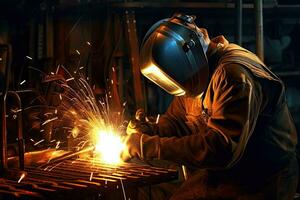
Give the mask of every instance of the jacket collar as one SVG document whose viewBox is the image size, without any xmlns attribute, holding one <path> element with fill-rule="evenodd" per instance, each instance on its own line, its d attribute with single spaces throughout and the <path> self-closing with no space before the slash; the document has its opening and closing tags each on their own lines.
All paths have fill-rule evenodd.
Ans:
<svg viewBox="0 0 300 200">
<path fill-rule="evenodd" d="M 207 56 L 209 67 L 209 76 L 211 77 L 214 72 L 216 68 L 224 48 L 225 47 L 229 44 L 228 40 L 222 35 L 221 35 L 211 39 L 206 55 L 208 55 Z"/>
</svg>

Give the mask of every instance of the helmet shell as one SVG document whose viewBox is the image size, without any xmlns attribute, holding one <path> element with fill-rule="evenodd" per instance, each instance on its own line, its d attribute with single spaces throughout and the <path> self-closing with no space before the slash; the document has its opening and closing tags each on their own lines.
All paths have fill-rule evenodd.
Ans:
<svg viewBox="0 0 300 200">
<path fill-rule="evenodd" d="M 202 47 L 200 39 L 204 39 L 197 33 L 196 24 L 194 29 L 187 25 L 185 20 L 179 20 L 175 17 L 162 20 L 151 27 L 144 38 L 141 48 L 140 58 L 141 64 L 141 73 L 158 85 L 169 93 L 177 96 L 185 94 L 192 96 L 196 96 L 202 93 L 207 86 L 208 80 L 208 64 L 207 59 Z"/>
</svg>

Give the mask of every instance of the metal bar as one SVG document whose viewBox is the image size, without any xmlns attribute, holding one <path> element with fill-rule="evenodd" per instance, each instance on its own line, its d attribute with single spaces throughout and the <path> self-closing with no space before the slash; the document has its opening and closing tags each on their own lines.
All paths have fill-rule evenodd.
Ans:
<svg viewBox="0 0 300 200">
<path fill-rule="evenodd" d="M 263 32 L 263 7 L 262 0 L 255 0 L 254 6 L 255 10 L 256 28 L 256 53 L 259 58 L 263 61 L 264 59 L 264 48 L 263 41 L 264 43 Z"/>
<path fill-rule="evenodd" d="M 135 12 L 131 10 L 126 10 L 125 13 L 125 26 L 126 30 L 125 31 L 127 38 L 129 49 L 129 54 L 132 71 L 133 79 L 133 84 L 135 97 L 135 101 L 137 108 L 145 108 L 143 85 L 142 85 L 140 69 L 139 62 L 139 48 L 136 30 L 136 27 Z"/>
<path fill-rule="evenodd" d="M 3 177 L 5 172 L 7 169 L 7 137 L 6 118 L 6 97 L 5 93 L 2 93 L 1 95 L 0 102 L 0 106 L 1 118 L 2 118 L 0 122 L 1 129 L 0 148 L 0 169 L 0 176 Z"/>
<path fill-rule="evenodd" d="M 10 80 L 11 60 L 11 46 L 7 44 L 1 44 L 0 47 L 6 51 L 6 59 L 5 74 L 5 78 L 4 85 L 1 97 L 0 98 L 0 108 L 2 120 L 0 120 L 1 124 L 0 123 L 1 128 L 0 139 L 0 166 L 0 176 L 3 176 L 5 172 L 7 169 L 7 136 L 6 117 L 6 99 Z"/>
<path fill-rule="evenodd" d="M 229 8 L 234 8 L 234 3 L 227 3 L 199 2 L 153 2 L 150 1 L 146 2 L 137 1 L 133 2 L 116 2 L 118 3 L 113 2 L 109 3 L 97 2 L 82 4 L 61 4 L 57 6 L 56 5 L 56 10 L 60 12 L 68 11 L 72 10 L 76 11 L 77 10 L 88 12 L 92 11 L 90 10 L 96 11 L 100 9 L 104 9 L 108 7 L 124 9 L 133 9 L 154 8 L 164 9 L 167 8 L 187 8 L 191 9 L 208 8 L 224 9 Z M 252 5 L 248 4 L 244 7 L 248 7 Z"/>
<path fill-rule="evenodd" d="M 17 103 L 17 114 L 18 122 L 17 120 L 18 130 L 18 144 L 19 162 L 19 166 L 20 170 L 24 170 L 24 140 L 23 136 L 22 113 L 22 105 L 20 97 L 17 92 L 13 91 L 7 91 L 8 95 L 13 96 L 15 99 Z"/>
<path fill-rule="evenodd" d="M 242 23 L 243 25 L 242 20 L 242 9 L 243 5 L 242 0 L 236 0 L 236 10 L 237 24 L 236 39 L 236 43 L 240 45 L 241 47 L 242 43 Z"/>
<path fill-rule="evenodd" d="M 45 12 L 45 27 L 46 47 L 46 57 L 49 58 L 53 58 L 53 51 L 54 53 L 53 46 L 54 46 L 53 41 L 53 18 L 52 9 L 47 6 L 47 8 Z"/>
<path fill-rule="evenodd" d="M 204 2 L 158 2 L 143 2 L 135 1 L 135 2 L 115 3 L 112 4 L 113 7 L 128 8 L 174 8 L 220 8 L 234 8 L 234 3 L 224 3 Z"/>
<path fill-rule="evenodd" d="M 125 163 L 117 166 L 105 164 L 98 160 L 94 160 L 86 157 L 85 159 L 65 160 L 58 164 L 52 163 L 44 168 L 37 168 L 29 166 L 26 167 L 26 175 L 21 179 L 24 172 L 21 173 L 17 170 L 10 170 L 9 172 L 10 176 L 7 176 L 6 179 L 0 178 L 0 195 L 7 197 L 12 197 L 20 199 L 38 198 L 47 199 L 72 199 L 82 197 L 82 198 L 97 197 L 99 193 L 103 194 L 102 198 L 109 197 L 114 193 L 120 191 L 123 186 L 127 189 L 134 189 L 137 187 L 165 182 L 177 179 L 178 175 L 177 171 L 173 170 L 132 163 Z"/>
<path fill-rule="evenodd" d="M 57 163 L 64 161 L 68 159 L 70 159 L 85 153 L 93 151 L 96 148 L 93 146 L 89 146 L 91 147 L 88 147 L 76 152 L 72 152 L 65 155 L 63 155 L 54 159 L 50 160 L 49 162 L 45 164 L 40 166 L 42 168 L 46 166 L 48 166 L 52 164 Z"/>
</svg>

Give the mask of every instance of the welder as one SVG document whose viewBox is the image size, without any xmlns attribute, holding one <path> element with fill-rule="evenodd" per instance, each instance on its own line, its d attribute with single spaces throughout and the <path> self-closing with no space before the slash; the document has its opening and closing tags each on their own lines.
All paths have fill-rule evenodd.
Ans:
<svg viewBox="0 0 300 200">
<path fill-rule="evenodd" d="M 253 199 L 292 200 L 296 191 L 298 176 L 298 168 L 295 150 L 297 141 L 296 130 L 286 102 L 284 84 L 255 54 L 235 44 L 228 42 L 222 35 L 210 40 L 206 29 L 197 27 L 194 21 L 196 17 L 176 13 L 173 17 L 161 20 L 152 26 L 145 36 L 141 48 L 141 73 L 146 77 L 169 93 L 175 96 L 166 113 L 160 117 L 156 123 L 148 123 L 148 126 L 142 126 L 132 122 L 128 124 L 126 140 L 127 148 L 122 154 L 122 159 L 127 160 L 134 157 L 146 160 L 151 159 L 171 160 L 190 169 L 190 175 L 187 179 L 174 193 L 167 197 L 171 199 Z"/>
</svg>

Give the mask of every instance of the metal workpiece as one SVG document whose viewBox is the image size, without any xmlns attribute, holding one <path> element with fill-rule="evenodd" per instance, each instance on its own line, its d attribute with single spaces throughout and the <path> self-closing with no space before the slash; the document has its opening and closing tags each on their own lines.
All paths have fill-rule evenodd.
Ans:
<svg viewBox="0 0 300 200">
<path fill-rule="evenodd" d="M 77 199 L 91 197 L 97 197 L 100 195 L 110 194 L 117 192 L 121 192 L 121 194 L 126 195 L 126 192 L 133 189 L 136 190 L 137 187 L 165 182 L 177 179 L 178 175 L 177 171 L 173 170 L 132 163 L 126 163 L 118 165 L 112 165 L 104 164 L 95 159 L 89 158 L 79 158 L 75 159 L 69 159 L 61 162 L 45 165 L 41 167 L 26 166 L 24 171 L 19 171 L 18 169 L 10 170 L 11 177 L 1 178 L 0 181 L 0 198 L 33 199 Z"/>
</svg>

